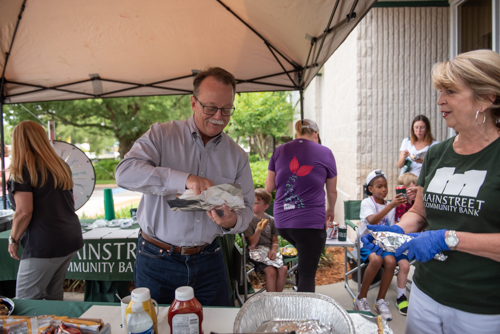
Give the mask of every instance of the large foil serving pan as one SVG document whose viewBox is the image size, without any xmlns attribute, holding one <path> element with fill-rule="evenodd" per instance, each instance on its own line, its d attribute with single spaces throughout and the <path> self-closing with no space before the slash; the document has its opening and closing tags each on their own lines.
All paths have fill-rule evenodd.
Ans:
<svg viewBox="0 0 500 334">
<path fill-rule="evenodd" d="M 273 320 L 294 320 L 298 321 L 309 320 L 317 320 L 325 326 L 334 328 L 333 334 L 348 334 L 355 333 L 354 326 L 352 320 L 346 311 L 332 298 L 324 295 L 313 293 L 285 292 L 278 293 L 274 292 L 264 292 L 253 296 L 247 301 L 240 310 L 235 320 L 233 331 L 235 333 L 253 333 L 263 322 Z"/>
</svg>

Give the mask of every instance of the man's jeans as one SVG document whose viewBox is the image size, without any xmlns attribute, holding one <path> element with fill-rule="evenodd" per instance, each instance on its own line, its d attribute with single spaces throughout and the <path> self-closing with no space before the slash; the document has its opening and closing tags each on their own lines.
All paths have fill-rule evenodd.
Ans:
<svg viewBox="0 0 500 334">
<path fill-rule="evenodd" d="M 227 276 L 221 248 L 216 240 L 205 248 L 203 252 L 193 255 L 182 255 L 178 253 L 170 253 L 146 241 L 139 235 L 134 277 L 136 287 L 147 287 L 151 292 L 151 297 L 161 304 L 170 304 L 174 300 L 176 287 L 189 286 L 193 287 L 196 299 L 204 306 L 230 306 Z"/>
</svg>

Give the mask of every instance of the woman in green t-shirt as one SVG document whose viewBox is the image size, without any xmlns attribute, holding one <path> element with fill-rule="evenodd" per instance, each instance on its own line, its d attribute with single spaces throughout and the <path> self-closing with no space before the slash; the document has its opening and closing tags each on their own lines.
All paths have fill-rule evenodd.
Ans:
<svg viewBox="0 0 500 334">
<path fill-rule="evenodd" d="M 414 283 L 411 293 L 405 333 L 500 333 L 500 327 L 500 180 L 500 55 L 490 50 L 477 50 L 461 54 L 452 60 L 435 65 L 432 72 L 433 86 L 441 92 L 437 102 L 447 126 L 455 130 L 457 135 L 431 147 L 426 155 L 418 182 L 418 194 L 414 206 L 402 218 L 400 223 L 389 228 L 398 233 L 424 232 L 411 234 L 415 238 L 398 248 L 396 257 L 408 249 L 408 257 L 419 261 L 414 276 Z M 434 256 L 442 251 L 448 258 L 444 261 L 435 260 Z"/>
</svg>

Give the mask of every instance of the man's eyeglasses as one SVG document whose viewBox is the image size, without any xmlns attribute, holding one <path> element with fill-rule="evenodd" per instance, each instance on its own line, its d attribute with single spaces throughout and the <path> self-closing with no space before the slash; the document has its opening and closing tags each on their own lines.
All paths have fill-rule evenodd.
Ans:
<svg viewBox="0 0 500 334">
<path fill-rule="evenodd" d="M 205 114 L 213 116 L 214 115 L 219 111 L 217 110 L 221 110 L 222 117 L 223 116 L 230 116 L 234 113 L 235 109 L 234 107 L 230 108 L 220 108 L 213 106 L 205 106 L 199 101 L 197 97 L 193 95 L 193 96 L 196 100 L 202 107 Z"/>
</svg>

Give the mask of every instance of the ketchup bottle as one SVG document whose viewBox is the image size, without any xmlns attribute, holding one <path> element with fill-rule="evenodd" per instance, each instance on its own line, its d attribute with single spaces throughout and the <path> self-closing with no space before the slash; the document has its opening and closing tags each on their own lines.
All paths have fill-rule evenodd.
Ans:
<svg viewBox="0 0 500 334">
<path fill-rule="evenodd" d="M 203 334 L 202 326 L 203 316 L 203 311 L 202 306 L 194 296 L 194 291 L 192 287 L 188 286 L 176 288 L 175 294 L 175 298 L 170 307 L 168 313 L 168 321 L 170 328 L 172 334 Z"/>
</svg>

